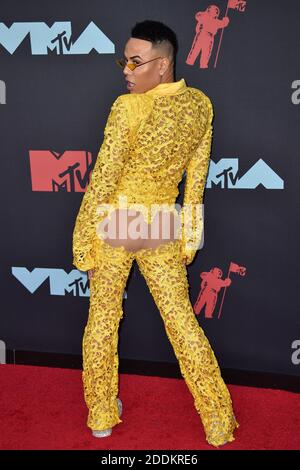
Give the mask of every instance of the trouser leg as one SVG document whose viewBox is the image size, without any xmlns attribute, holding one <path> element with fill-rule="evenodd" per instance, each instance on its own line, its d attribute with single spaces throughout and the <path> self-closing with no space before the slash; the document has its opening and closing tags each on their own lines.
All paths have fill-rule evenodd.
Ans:
<svg viewBox="0 0 300 470">
<path fill-rule="evenodd" d="M 128 252 L 121 247 L 115 249 L 99 239 L 97 250 L 97 260 L 93 275 L 90 281 L 90 303 L 88 321 L 85 328 L 83 338 L 83 370 L 82 374 L 85 400 L 89 410 L 87 425 L 94 430 L 103 430 L 122 422 L 118 415 L 118 411 L 116 399 L 118 394 L 118 367 L 119 363 L 118 352 L 118 335 L 119 323 L 123 315 L 122 303 L 124 290 L 133 260 L 133 254 Z"/>
<path fill-rule="evenodd" d="M 207 441 L 214 445 L 219 445 L 225 442 L 234 440 L 232 433 L 237 424 L 233 412 L 230 394 L 222 378 L 216 358 L 207 338 L 197 321 L 189 297 L 189 290 L 186 267 L 182 259 L 180 240 L 163 245 L 155 249 L 144 249 L 137 251 L 136 260 L 163 319 L 167 335 L 171 343 L 179 363 L 180 369 L 186 383 L 194 398 L 195 407 L 201 418 L 205 431 Z"/>
</svg>

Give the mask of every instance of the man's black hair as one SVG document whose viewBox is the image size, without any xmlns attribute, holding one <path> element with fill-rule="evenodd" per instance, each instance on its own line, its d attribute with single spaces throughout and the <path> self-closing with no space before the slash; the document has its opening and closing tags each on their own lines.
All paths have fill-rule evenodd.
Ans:
<svg viewBox="0 0 300 470">
<path fill-rule="evenodd" d="M 154 47 L 159 45 L 162 41 L 167 41 L 171 44 L 172 48 L 172 55 L 174 66 L 173 70 L 175 77 L 176 63 L 176 58 L 178 50 L 178 42 L 176 34 L 172 29 L 163 23 L 158 21 L 150 20 L 146 20 L 135 24 L 131 31 L 131 37 L 150 41 L 153 43 Z"/>
</svg>

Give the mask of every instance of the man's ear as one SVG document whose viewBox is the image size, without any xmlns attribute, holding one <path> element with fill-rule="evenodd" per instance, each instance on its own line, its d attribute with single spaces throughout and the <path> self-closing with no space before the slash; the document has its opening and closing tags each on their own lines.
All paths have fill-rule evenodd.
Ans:
<svg viewBox="0 0 300 470">
<path fill-rule="evenodd" d="M 170 65 L 171 61 L 168 57 L 164 57 L 161 62 L 161 70 L 159 70 L 163 73 L 165 73 Z"/>
</svg>

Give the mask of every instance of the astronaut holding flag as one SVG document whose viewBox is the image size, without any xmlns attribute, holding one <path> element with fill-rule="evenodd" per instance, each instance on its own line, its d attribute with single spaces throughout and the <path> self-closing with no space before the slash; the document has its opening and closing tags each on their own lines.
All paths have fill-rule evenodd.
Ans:
<svg viewBox="0 0 300 470">
<path fill-rule="evenodd" d="M 196 13 L 195 18 L 197 20 L 196 33 L 194 40 L 186 61 L 187 65 L 193 65 L 199 54 L 201 53 L 200 62 L 200 68 L 208 68 L 209 60 L 210 60 L 213 48 L 215 36 L 220 29 L 222 29 L 221 37 L 218 48 L 216 60 L 218 56 L 224 28 L 229 25 L 229 18 L 227 15 L 228 9 L 234 9 L 244 13 L 247 1 L 237 0 L 229 0 L 227 6 L 225 16 L 221 19 L 219 18 L 220 10 L 218 6 L 214 5 L 209 5 L 205 11 L 200 11 Z"/>
</svg>

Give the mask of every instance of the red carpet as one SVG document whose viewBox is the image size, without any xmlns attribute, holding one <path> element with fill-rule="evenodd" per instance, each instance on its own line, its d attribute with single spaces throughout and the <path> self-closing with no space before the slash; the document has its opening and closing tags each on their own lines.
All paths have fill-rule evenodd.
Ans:
<svg viewBox="0 0 300 470">
<path fill-rule="evenodd" d="M 86 425 L 87 410 L 83 399 L 81 377 L 81 370 L 75 370 L 28 366 L 0 365 L 0 408 L 1 424 L 0 449 L 104 449 L 135 450 L 139 449 L 172 450 L 216 449 L 206 443 L 200 419 L 193 405 L 192 396 L 183 380 L 131 375 L 120 375 L 120 396 L 123 402 L 123 422 L 113 428 L 113 434 L 108 438 L 94 439 Z M 226 450 L 249 449 L 253 450 L 272 449 L 300 449 L 300 395 L 284 391 L 229 385 L 236 415 L 240 425 L 235 434 L 236 440 L 219 449 Z"/>
</svg>

